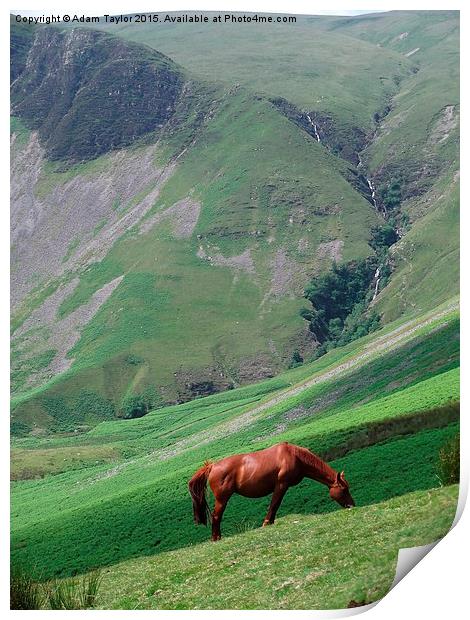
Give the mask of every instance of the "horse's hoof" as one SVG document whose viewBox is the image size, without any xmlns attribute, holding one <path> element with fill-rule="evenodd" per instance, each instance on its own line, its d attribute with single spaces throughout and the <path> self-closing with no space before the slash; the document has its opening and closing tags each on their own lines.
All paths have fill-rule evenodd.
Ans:
<svg viewBox="0 0 470 620">
<path fill-rule="evenodd" d="M 214 537 L 211 538 L 212 542 L 216 542 L 220 540 L 221 538 L 221 536 L 216 537 L 218 536 Z"/>
<path fill-rule="evenodd" d="M 262 526 L 263 527 L 270 525 L 273 525 L 271 524 L 273 523 L 268 520 L 264 520 Z"/>
</svg>

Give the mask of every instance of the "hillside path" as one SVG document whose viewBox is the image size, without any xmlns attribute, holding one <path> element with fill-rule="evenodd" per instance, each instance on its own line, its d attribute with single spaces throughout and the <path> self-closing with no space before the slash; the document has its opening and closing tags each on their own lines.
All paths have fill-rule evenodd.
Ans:
<svg viewBox="0 0 470 620">
<path fill-rule="evenodd" d="M 346 361 L 332 368 L 325 370 L 302 382 L 286 389 L 262 403 L 237 416 L 233 419 L 199 432 L 191 436 L 181 440 L 166 448 L 157 450 L 149 455 L 149 457 L 156 457 L 160 460 L 166 460 L 178 454 L 187 449 L 200 446 L 234 433 L 256 421 L 264 411 L 314 386 L 327 381 L 334 377 L 345 374 L 364 365 L 374 357 L 377 353 L 390 351 L 402 344 L 411 337 L 415 332 L 447 315 L 458 308 L 459 303 L 455 302 L 439 312 L 423 320 L 411 320 L 367 344 L 363 350 Z"/>
</svg>

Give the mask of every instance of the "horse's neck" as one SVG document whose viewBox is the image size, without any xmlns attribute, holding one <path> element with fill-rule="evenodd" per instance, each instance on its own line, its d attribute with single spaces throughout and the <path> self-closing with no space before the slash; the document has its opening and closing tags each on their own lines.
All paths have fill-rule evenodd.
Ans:
<svg viewBox="0 0 470 620">
<path fill-rule="evenodd" d="M 337 472 L 321 459 L 306 449 L 302 449 L 301 457 L 304 467 L 304 475 L 317 481 L 329 487 L 333 485 L 336 480 Z"/>
<path fill-rule="evenodd" d="M 329 487 L 333 485 L 336 480 L 336 473 L 333 469 L 328 467 L 328 471 L 324 471 L 311 467 L 309 471 L 305 475 Z"/>
</svg>

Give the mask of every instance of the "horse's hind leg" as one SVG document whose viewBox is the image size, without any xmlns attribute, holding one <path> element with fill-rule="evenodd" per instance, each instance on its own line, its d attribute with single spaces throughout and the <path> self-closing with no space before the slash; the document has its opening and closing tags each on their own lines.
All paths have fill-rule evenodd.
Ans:
<svg viewBox="0 0 470 620">
<path fill-rule="evenodd" d="M 214 509 L 212 516 L 212 541 L 216 541 L 221 539 L 221 533 L 220 526 L 223 514 L 227 504 L 229 497 L 221 499 L 216 497 Z"/>
<path fill-rule="evenodd" d="M 263 527 L 267 525 L 273 524 L 276 516 L 277 511 L 279 508 L 285 494 L 288 488 L 287 484 L 278 484 L 275 489 L 273 493 L 270 505 L 266 516 L 263 522 Z"/>
</svg>

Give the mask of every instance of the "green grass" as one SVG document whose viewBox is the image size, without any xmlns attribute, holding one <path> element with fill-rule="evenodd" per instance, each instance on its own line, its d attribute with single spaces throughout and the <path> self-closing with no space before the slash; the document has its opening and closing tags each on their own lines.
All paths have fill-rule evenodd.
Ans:
<svg viewBox="0 0 470 620">
<path fill-rule="evenodd" d="M 446 182 L 441 179 L 436 185 L 431 198 L 431 206 L 436 199 L 434 208 L 429 208 L 429 195 L 425 195 L 421 200 L 407 206 L 412 216 L 412 209 L 419 209 L 424 213 L 402 240 L 395 246 L 392 255 L 395 267 L 391 281 L 384 294 L 378 298 L 378 309 L 383 312 L 386 320 L 395 319 L 405 308 L 412 308 L 416 313 L 448 298 L 452 294 L 458 294 L 460 277 L 459 270 L 459 183 L 453 183 L 453 171 Z"/>
<path fill-rule="evenodd" d="M 80 244 L 80 237 L 77 237 L 71 241 L 67 249 L 67 251 L 62 261 L 63 263 L 67 262 L 77 248 Z"/>
<path fill-rule="evenodd" d="M 398 350 L 385 355 L 378 353 L 374 366 L 366 365 L 362 372 L 352 378 L 339 379 L 338 407 L 348 406 L 355 400 L 347 397 L 349 386 L 354 384 L 358 400 L 370 397 L 375 393 L 392 390 L 455 366 L 458 362 L 458 321 L 454 310 L 438 319 L 437 310 L 421 317 L 409 326 L 425 323 L 431 317 L 432 321 L 401 343 L 397 343 Z M 75 409 L 77 397 L 83 389 L 81 383 L 85 377 L 87 391 L 91 390 L 118 406 L 120 402 L 113 391 L 119 381 L 125 394 L 131 385 L 133 392 L 143 389 L 142 382 L 151 372 L 143 354 L 137 356 L 142 362 L 137 365 L 128 363 L 129 355 L 122 354 L 118 368 L 105 366 L 102 375 L 92 368 L 77 373 L 72 369 L 41 387 L 12 399 L 14 419 L 30 422 L 35 416 L 43 427 L 49 426 L 45 418 L 48 414 L 44 406 L 44 399 L 49 396 L 62 396 L 69 409 Z M 198 409 L 204 403 L 228 403 L 247 398 L 254 402 L 263 394 L 271 393 L 307 379 L 327 369 L 361 356 L 376 339 L 386 339 L 388 334 L 401 325 L 401 321 L 396 321 L 382 330 L 336 350 L 331 351 L 317 360 L 260 383 L 227 392 L 168 411 L 179 411 L 178 417 L 187 415 L 187 410 Z M 139 289 L 143 296 L 141 302 L 135 288 L 133 300 L 133 313 L 140 309 L 140 304 L 148 310 L 148 302 L 151 291 L 144 286 Z M 117 346 L 126 336 L 125 315 L 117 313 L 119 329 L 110 334 Z M 311 389 L 309 399 L 322 399 L 332 388 L 327 381 Z M 435 332 L 432 338 L 427 337 L 428 331 Z M 64 385 L 68 387 L 68 394 L 64 393 Z M 158 331 L 158 324 L 151 328 Z M 118 422 L 116 428 L 123 428 Z M 142 350 L 145 344 L 142 340 Z"/>
<path fill-rule="evenodd" d="M 414 66 L 415 73 L 402 82 L 399 93 L 391 100 L 391 111 L 363 156 L 373 174 L 377 188 L 386 187 L 392 177 L 400 179 L 406 198 L 401 207 L 412 223 L 411 229 L 393 249 L 392 260 L 395 267 L 389 286 L 379 298 L 378 309 L 384 313 L 385 321 L 395 318 L 407 308 L 419 312 L 458 292 L 459 280 L 458 262 L 459 242 L 459 189 L 456 174 L 459 167 L 459 13 L 455 11 L 398 11 L 390 13 L 336 21 L 335 31 L 359 38 L 403 54 L 418 48 L 418 52 L 409 57 Z M 449 106 L 454 106 L 454 119 L 447 129 L 439 129 L 444 109 Z"/>
<path fill-rule="evenodd" d="M 400 166 L 416 159 L 416 151 L 422 150 L 428 140 L 433 118 L 448 104 L 459 104 L 459 64 L 458 59 L 459 15 L 458 11 L 399 11 L 386 14 L 336 21 L 335 32 L 343 33 L 391 50 L 403 55 L 414 49 L 419 48 L 417 53 L 409 57 L 409 61 L 417 72 L 406 78 L 401 86 L 401 93 L 394 99 L 392 112 L 386 122 L 392 124 L 394 131 L 380 133 L 371 150 L 370 165 L 373 171 L 389 157 L 393 160 L 386 165 L 393 163 Z M 435 156 L 442 156 L 448 144 L 438 144 Z M 430 155 L 424 147 L 424 157 Z M 405 37 L 399 38 L 402 33 L 407 33 Z M 454 157 L 458 150 L 454 149 Z"/>
<path fill-rule="evenodd" d="M 23 147 L 27 144 L 30 136 L 30 131 L 20 119 L 16 117 L 12 116 L 10 119 L 10 134 L 15 136 L 15 149 Z"/>
<path fill-rule="evenodd" d="M 39 177 L 35 187 L 35 193 L 38 198 L 43 199 L 58 185 L 62 185 L 73 179 L 79 175 L 85 176 L 102 174 L 106 172 L 113 163 L 112 158 L 108 155 L 103 155 L 92 160 L 78 163 L 70 164 L 66 166 L 61 162 L 51 161 L 46 161 L 44 165 L 41 169 Z"/>
<path fill-rule="evenodd" d="M 216 543 L 205 542 L 186 549 L 128 561 L 109 568 L 104 574 L 96 605 L 103 609 L 337 609 L 347 607 L 351 601 L 364 604 L 378 600 L 388 592 L 394 577 L 399 548 L 423 545 L 445 536 L 455 516 L 458 488 L 454 486 L 432 491 L 420 491 L 371 506 L 316 516 L 293 514 L 277 520 L 274 526 L 236 535 Z"/>
<path fill-rule="evenodd" d="M 47 475 L 61 473 L 68 470 L 82 468 L 106 462 L 111 462 L 117 459 L 120 453 L 113 446 L 105 445 L 103 446 L 86 446 L 57 448 L 57 447 L 33 450 L 17 448 L 11 449 L 11 458 L 10 477 L 12 481 L 41 478 Z"/>
<path fill-rule="evenodd" d="M 43 474 L 43 479 L 23 479 L 12 483 L 12 557 L 17 564 L 30 567 L 44 580 L 86 572 L 95 567 L 106 567 L 97 605 L 104 608 L 153 607 L 197 608 L 209 606 L 310 608 L 344 606 L 351 600 L 371 602 L 386 592 L 392 580 L 397 547 L 427 543 L 446 533 L 455 511 L 455 489 L 436 490 L 440 485 L 440 451 L 458 435 L 458 322 L 456 310 L 441 315 L 435 312 L 404 326 L 398 321 L 377 333 L 333 351 L 311 363 L 269 380 L 175 406 L 158 409 L 137 420 L 103 422 L 85 434 L 17 438 L 13 443 L 14 472 L 19 479 Z M 344 470 L 358 508 L 351 512 L 340 511 L 322 486 L 307 479 L 288 492 L 281 507 L 277 524 L 269 530 L 258 530 L 270 498 L 252 499 L 233 496 L 224 515 L 222 547 L 207 545 L 208 529 L 194 527 L 186 482 L 206 458 L 217 459 L 232 453 L 256 450 L 283 440 L 303 445 L 324 456 L 336 470 Z M 253 547 L 249 575 L 256 580 L 232 599 L 210 595 L 205 586 L 188 586 L 188 580 L 200 561 L 209 571 L 209 555 L 222 548 L 226 554 L 246 543 Z M 297 543 L 298 528 L 317 531 L 311 542 L 320 553 L 325 580 L 308 577 L 305 588 L 302 579 L 319 570 L 300 570 L 315 554 L 294 551 L 305 537 L 302 529 Z M 330 528 L 340 523 L 348 541 L 346 564 L 336 542 L 329 553 L 323 551 Z M 382 352 L 376 347 L 415 325 L 419 327 L 399 345 Z M 270 571 L 263 570 L 265 553 L 253 541 L 280 551 Z M 286 390 L 329 372 L 328 378 L 291 397 Z M 331 372 L 363 356 L 367 346 L 375 351 L 365 362 L 342 372 Z M 262 402 L 268 402 L 275 396 L 279 399 L 241 425 L 236 423 Z M 154 571 L 155 562 L 165 568 L 167 562 L 174 568 Z M 27 471 L 35 463 L 41 472 Z M 302 417 L 290 415 L 301 410 Z"/>
<path fill-rule="evenodd" d="M 118 26 L 100 25 L 106 31 L 135 42 L 144 43 L 166 54 L 195 74 L 206 79 L 223 81 L 231 84 L 240 83 L 255 91 L 283 97 L 304 109 L 331 112 L 342 122 L 369 128 L 372 116 L 396 88 L 392 76 L 402 77 L 408 73 L 413 63 L 391 50 L 377 50 L 374 45 L 329 29 L 334 22 L 331 18 L 297 16 L 297 24 L 180 24 L 176 27 L 169 24 L 122 24 Z M 369 95 L 364 98 L 365 90 Z M 227 46 L 227 40 L 233 43 Z"/>
<path fill-rule="evenodd" d="M 45 583 L 35 581 L 21 568 L 13 566 L 11 570 L 10 583 L 10 608 L 14 610 L 19 609 L 41 610 L 46 609 L 88 609 L 94 607 L 97 593 L 101 582 L 101 574 L 95 570 L 81 578 L 70 578 L 66 580 L 51 580 Z"/>
<path fill-rule="evenodd" d="M 46 576 L 71 574 L 75 571 L 82 572 L 91 566 L 104 566 L 124 559 L 187 546 L 207 539 L 207 529 L 194 529 L 189 497 L 187 491 L 187 481 L 199 462 L 161 477 L 156 476 L 156 465 L 144 467 L 145 479 L 129 469 L 123 469 L 117 479 L 94 478 L 90 469 L 74 474 L 65 473 L 43 481 L 21 482 L 23 490 L 18 489 L 17 501 L 23 494 L 23 503 L 27 496 L 36 497 L 34 515 L 22 515 L 23 527 L 19 521 L 18 504 L 13 505 L 14 528 L 12 544 L 13 557 L 22 564 L 34 566 Z M 447 428 L 421 432 L 406 438 L 394 440 L 352 453 L 331 463 L 334 468 L 345 470 L 356 502 L 359 506 L 373 504 L 418 489 L 428 489 L 438 486 L 436 465 L 439 449 L 456 431 L 456 425 Z M 307 479 L 298 486 L 288 491 L 279 514 L 296 513 L 310 514 L 330 512 L 335 509 L 325 489 Z M 248 520 L 253 528 L 262 522 L 269 499 L 251 500 L 235 496 L 231 500 L 224 516 L 223 531 L 228 537 L 236 532 L 241 519 Z M 61 506 L 60 514 L 52 515 L 50 511 L 59 502 Z M 39 484 L 43 487 L 44 498 L 38 503 Z"/>
<path fill-rule="evenodd" d="M 46 368 L 54 358 L 56 354 L 56 350 L 50 349 L 32 356 L 25 360 L 21 360 L 21 363 L 12 363 L 11 378 L 12 383 L 16 388 L 21 387 L 25 387 L 29 378 L 37 372 L 44 368 Z"/>
</svg>

